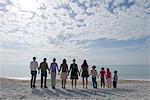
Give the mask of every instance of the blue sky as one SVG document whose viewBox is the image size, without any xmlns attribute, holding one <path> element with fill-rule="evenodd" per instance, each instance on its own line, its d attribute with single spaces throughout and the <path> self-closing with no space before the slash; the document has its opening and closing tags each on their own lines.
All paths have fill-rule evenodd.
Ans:
<svg viewBox="0 0 150 100">
<path fill-rule="evenodd" d="M 0 52 L 1 56 L 0 65 L 9 64 L 19 64 L 17 63 L 25 64 L 32 60 L 32 56 L 36 56 L 38 61 L 42 61 L 43 57 L 47 57 L 50 62 L 54 56 L 56 57 L 59 64 L 65 57 L 68 61 L 69 64 L 74 57 L 80 65 L 85 58 L 91 64 L 149 64 L 150 55 L 149 51 L 150 43 L 150 1 L 148 0 L 0 0 Z"/>
</svg>

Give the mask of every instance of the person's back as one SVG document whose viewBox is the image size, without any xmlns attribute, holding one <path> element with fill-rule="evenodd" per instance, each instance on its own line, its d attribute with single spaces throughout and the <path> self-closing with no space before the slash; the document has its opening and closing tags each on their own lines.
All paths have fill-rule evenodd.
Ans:
<svg viewBox="0 0 150 100">
<path fill-rule="evenodd" d="M 62 72 L 67 72 L 68 68 L 68 65 L 66 64 L 61 64 Z"/>
<path fill-rule="evenodd" d="M 101 70 L 100 73 L 101 78 L 105 78 L 105 70 Z"/>
<path fill-rule="evenodd" d="M 114 71 L 113 83 L 113 87 L 116 88 L 117 88 L 118 77 L 117 72 L 118 71 Z"/>
<path fill-rule="evenodd" d="M 33 71 L 37 71 L 38 66 L 38 62 L 36 61 L 31 61 L 30 64 L 30 70 Z"/>
<path fill-rule="evenodd" d="M 92 77 L 94 77 L 94 79 L 97 75 L 97 70 L 93 69 L 91 71 Z"/>
<path fill-rule="evenodd" d="M 58 63 L 53 63 L 55 62 L 51 63 L 51 67 L 50 68 L 51 72 L 55 72 L 56 74 L 56 68 L 58 67 L 57 64 Z"/>
<path fill-rule="evenodd" d="M 106 77 L 107 78 L 111 78 L 111 72 L 107 72 Z"/>
<path fill-rule="evenodd" d="M 45 62 L 42 62 L 41 64 L 40 62 L 40 66 L 41 72 L 47 72 L 48 66 L 49 65 Z"/>
</svg>

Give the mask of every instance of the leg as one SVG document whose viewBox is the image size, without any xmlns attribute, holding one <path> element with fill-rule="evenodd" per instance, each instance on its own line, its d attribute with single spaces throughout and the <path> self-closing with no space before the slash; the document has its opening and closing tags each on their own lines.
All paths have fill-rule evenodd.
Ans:
<svg viewBox="0 0 150 100">
<path fill-rule="evenodd" d="M 32 89 L 33 78 L 33 74 L 31 77 L 31 87 Z"/>
<path fill-rule="evenodd" d="M 86 87 L 87 89 L 88 81 L 88 77 L 86 77 Z"/>
<path fill-rule="evenodd" d="M 64 89 L 66 85 L 66 80 L 64 80 Z"/>
<path fill-rule="evenodd" d="M 63 87 L 63 79 L 62 81 L 62 89 Z"/>
<path fill-rule="evenodd" d="M 94 84 L 94 78 L 92 77 L 93 89 L 95 85 Z"/>
<path fill-rule="evenodd" d="M 41 75 L 41 88 L 43 88 L 43 75 Z"/>
<path fill-rule="evenodd" d="M 44 76 L 45 80 L 44 81 L 44 88 L 47 88 L 46 82 L 47 80 L 47 76 Z"/>
<path fill-rule="evenodd" d="M 101 80 L 101 89 L 103 85 L 102 77 Z"/>
<path fill-rule="evenodd" d="M 83 89 L 84 87 L 84 76 L 82 80 L 83 84 Z"/>
<path fill-rule="evenodd" d="M 33 87 L 35 87 L 36 78 L 37 72 L 35 72 L 34 79 L 34 83 Z"/>
<path fill-rule="evenodd" d="M 72 80 L 72 89 L 73 87 L 73 78 Z"/>
<path fill-rule="evenodd" d="M 75 87 L 76 89 L 77 80 L 75 78 Z"/>
</svg>

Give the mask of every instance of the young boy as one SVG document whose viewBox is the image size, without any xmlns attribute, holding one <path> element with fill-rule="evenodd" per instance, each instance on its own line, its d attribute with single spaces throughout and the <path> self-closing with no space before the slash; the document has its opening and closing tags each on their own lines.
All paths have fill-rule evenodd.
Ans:
<svg viewBox="0 0 150 100">
<path fill-rule="evenodd" d="M 118 77 L 117 72 L 118 71 L 114 71 L 113 83 L 113 87 L 116 88 L 117 88 Z"/>
<path fill-rule="evenodd" d="M 97 88 L 97 83 L 96 79 L 97 75 L 97 70 L 94 68 L 96 68 L 95 64 L 92 68 L 90 75 L 92 75 L 92 78 L 93 88 Z"/>
<path fill-rule="evenodd" d="M 101 89 L 102 87 L 105 88 L 105 72 L 106 74 L 104 67 L 102 67 L 99 75 L 100 75 L 101 79 Z"/>
</svg>

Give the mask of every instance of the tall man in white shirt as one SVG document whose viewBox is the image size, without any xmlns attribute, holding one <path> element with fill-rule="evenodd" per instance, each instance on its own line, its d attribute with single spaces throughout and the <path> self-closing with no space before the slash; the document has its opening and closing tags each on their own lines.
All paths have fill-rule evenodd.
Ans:
<svg viewBox="0 0 150 100">
<path fill-rule="evenodd" d="M 31 74 L 31 88 L 35 88 L 36 86 L 35 85 L 37 72 L 38 66 L 38 62 L 34 60 L 36 60 L 36 57 L 33 57 L 33 61 L 30 62 L 30 66 Z"/>
</svg>

